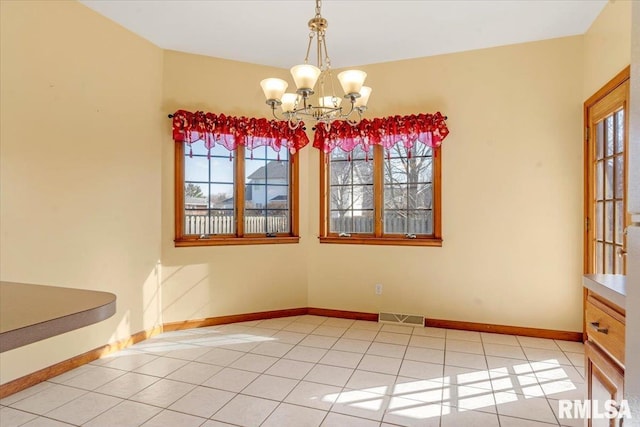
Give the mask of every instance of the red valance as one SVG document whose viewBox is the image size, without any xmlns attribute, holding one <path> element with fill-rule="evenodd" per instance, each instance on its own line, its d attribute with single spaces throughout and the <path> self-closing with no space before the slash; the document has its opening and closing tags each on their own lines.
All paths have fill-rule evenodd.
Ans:
<svg viewBox="0 0 640 427">
<path fill-rule="evenodd" d="M 210 149 L 217 144 L 221 144 L 232 152 L 240 144 L 251 150 L 261 146 L 268 146 L 278 152 L 283 146 L 293 154 L 308 144 L 309 140 L 305 132 L 303 123 L 294 130 L 290 129 L 287 122 L 257 118 L 237 117 L 221 115 L 199 111 L 194 113 L 178 109 L 173 115 L 173 139 L 178 142 L 194 143 L 199 140 L 203 140 L 206 148 Z"/>
<path fill-rule="evenodd" d="M 333 121 L 329 127 L 322 123 L 317 125 L 313 146 L 327 153 L 339 148 L 346 152 L 350 152 L 359 146 L 366 152 L 370 145 L 378 144 L 388 149 L 401 142 L 408 148 L 412 148 L 416 141 L 434 148 L 439 147 L 449 132 L 446 123 L 446 117 L 438 112 L 434 114 L 423 114 L 404 116 L 391 116 L 384 118 L 365 119 L 353 126 L 344 121 Z"/>
</svg>

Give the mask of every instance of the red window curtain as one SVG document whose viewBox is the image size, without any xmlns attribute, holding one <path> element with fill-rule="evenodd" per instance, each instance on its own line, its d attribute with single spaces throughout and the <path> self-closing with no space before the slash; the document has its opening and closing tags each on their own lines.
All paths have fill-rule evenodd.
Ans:
<svg viewBox="0 0 640 427">
<path fill-rule="evenodd" d="M 317 125 L 313 146 L 328 154 L 338 147 L 346 152 L 351 152 L 359 145 L 366 153 L 371 145 L 377 144 L 388 150 L 396 144 L 401 142 L 408 149 L 418 142 L 434 148 L 439 147 L 449 132 L 446 123 L 446 117 L 438 112 L 434 114 L 423 114 L 404 116 L 392 116 L 384 118 L 364 119 L 355 126 L 343 121 L 336 121 L 327 126 L 323 123 Z"/>
<path fill-rule="evenodd" d="M 290 129 L 287 122 L 258 118 L 236 117 L 198 111 L 194 113 L 178 109 L 173 115 L 173 139 L 177 142 L 184 142 L 190 145 L 196 141 L 203 140 L 206 148 L 209 150 L 219 143 L 232 152 L 239 144 L 250 150 L 263 146 L 269 146 L 277 152 L 284 146 L 292 155 L 308 144 L 309 140 L 303 128 L 303 123 L 294 130 Z"/>
</svg>

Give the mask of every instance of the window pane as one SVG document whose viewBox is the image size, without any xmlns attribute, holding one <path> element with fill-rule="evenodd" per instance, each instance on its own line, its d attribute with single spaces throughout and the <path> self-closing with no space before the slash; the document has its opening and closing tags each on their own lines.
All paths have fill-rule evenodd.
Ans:
<svg viewBox="0 0 640 427">
<path fill-rule="evenodd" d="M 245 176 L 247 181 L 251 181 L 254 183 L 263 183 L 266 179 L 268 172 L 266 168 L 266 163 L 264 159 L 260 160 L 245 159 Z"/>
<path fill-rule="evenodd" d="M 210 234 L 209 225 L 209 217 L 208 210 L 203 211 L 185 211 L 184 220 L 184 233 L 187 234 L 201 235 L 204 234 Z"/>
<path fill-rule="evenodd" d="M 604 274 L 612 274 L 613 272 L 614 256 L 614 246 L 609 244 L 605 244 L 605 263 Z"/>
<path fill-rule="evenodd" d="M 354 160 L 352 162 L 353 184 L 373 184 L 373 161 Z"/>
<path fill-rule="evenodd" d="M 407 208 L 407 186 L 403 184 L 397 185 L 385 185 L 384 190 L 384 205 L 385 209 L 390 209 L 401 210 Z"/>
<path fill-rule="evenodd" d="M 409 233 L 408 229 L 407 214 L 406 210 L 385 210 L 384 215 L 384 232 L 388 234 L 405 234 Z"/>
<path fill-rule="evenodd" d="M 601 160 L 597 162 L 596 166 L 596 170 L 595 191 L 596 200 L 603 200 L 603 192 L 604 182 L 603 171 L 604 161 Z"/>
<path fill-rule="evenodd" d="M 352 172 L 351 174 L 352 163 L 348 161 L 336 161 L 331 163 L 330 168 L 330 181 L 331 185 L 347 185 L 352 183 Z"/>
<path fill-rule="evenodd" d="M 186 155 L 184 166 L 184 177 L 185 181 L 209 182 L 209 160 L 207 157 L 197 156 L 190 157 Z"/>
<path fill-rule="evenodd" d="M 352 209 L 353 205 L 352 198 L 352 186 L 331 186 L 331 191 L 330 210 L 347 210 Z"/>
<path fill-rule="evenodd" d="M 289 218 L 288 210 L 278 209 L 270 209 L 267 211 L 266 222 L 266 233 L 287 233 L 290 231 Z"/>
<path fill-rule="evenodd" d="M 415 184 L 409 184 L 407 193 L 408 199 L 408 209 L 430 209 L 432 206 L 432 197 L 431 184 L 417 183 Z"/>
<path fill-rule="evenodd" d="M 234 209 L 234 184 L 212 184 L 210 188 L 210 201 L 212 209 Z"/>
<path fill-rule="evenodd" d="M 388 234 L 433 234 L 433 229 L 432 210 L 413 210 L 407 211 L 385 210 L 384 221 L 384 232 Z"/>
<path fill-rule="evenodd" d="M 411 179 L 409 180 L 416 182 L 431 182 L 433 174 L 432 169 L 432 157 L 417 157 L 412 159 L 411 160 Z"/>
<path fill-rule="evenodd" d="M 371 210 L 367 211 L 358 210 L 354 211 L 335 211 L 331 212 L 330 227 L 330 231 L 334 233 L 373 233 L 373 211 Z"/>
<path fill-rule="evenodd" d="M 605 135 L 606 147 L 605 145 L 606 151 L 606 156 L 610 156 L 613 155 L 614 149 L 614 121 L 613 115 L 605 118 L 605 124 L 606 128 L 605 129 L 606 133 Z"/>
<path fill-rule="evenodd" d="M 624 202 L 619 200 L 616 204 L 615 232 L 616 237 L 615 242 L 619 244 L 623 244 L 624 240 L 624 235 L 623 237 L 624 229 L 624 219 L 625 215 L 624 206 Z"/>
<path fill-rule="evenodd" d="M 265 210 L 247 209 L 245 212 L 245 234 L 286 233 L 290 232 L 289 215 L 289 211 L 280 209 L 272 210 Z"/>
<path fill-rule="evenodd" d="M 596 239 L 603 240 L 603 202 L 596 202 L 595 218 L 594 223 Z"/>
<path fill-rule="evenodd" d="M 604 154 L 603 151 L 604 125 L 604 121 L 601 121 L 597 123 L 596 128 L 596 152 L 595 159 L 602 159 Z"/>
<path fill-rule="evenodd" d="M 267 186 L 263 184 L 250 184 L 245 185 L 245 209 L 265 209 L 267 202 Z"/>
<path fill-rule="evenodd" d="M 409 211 L 407 230 L 408 230 L 408 233 L 417 234 L 433 234 L 432 210 L 417 210 L 415 211 Z"/>
<path fill-rule="evenodd" d="M 210 164 L 211 162 L 211 182 L 224 183 L 234 183 L 234 161 L 224 157 L 211 157 Z"/>
<path fill-rule="evenodd" d="M 353 211 L 352 222 L 352 232 L 357 233 L 373 233 L 374 228 L 373 225 L 373 210 L 365 211 L 367 210 L 357 210 Z"/>
<path fill-rule="evenodd" d="M 613 198 L 613 175 L 614 177 L 613 170 L 613 160 L 614 159 L 610 158 L 605 160 L 605 199 L 609 199 Z"/>
<path fill-rule="evenodd" d="M 350 153 L 339 150 L 332 151 L 329 167 L 329 175 L 330 185 L 328 202 L 330 211 L 329 231 L 333 233 L 373 233 L 373 213 L 374 203 L 373 180 L 373 167 L 372 146 L 367 154 L 359 146 Z"/>
<path fill-rule="evenodd" d="M 284 148 L 276 151 L 270 147 L 257 147 L 253 152 L 245 151 L 245 215 L 244 224 L 245 234 L 290 233 L 289 187 L 290 181 L 290 167 L 288 151 Z"/>
<path fill-rule="evenodd" d="M 622 153 L 624 150 L 624 110 L 621 110 L 616 113 L 616 125 L 617 129 L 616 140 L 616 153 Z"/>
<path fill-rule="evenodd" d="M 407 183 L 409 176 L 409 166 L 408 162 L 406 158 L 385 158 L 384 163 L 384 173 L 385 183 L 393 184 L 394 183 Z"/>
<path fill-rule="evenodd" d="M 397 144 L 390 151 L 391 159 L 385 159 L 385 185 L 383 194 L 384 206 L 384 222 L 383 229 L 385 233 L 394 234 L 433 234 L 432 212 L 427 210 L 433 208 L 433 196 L 432 185 L 433 173 L 431 149 L 419 143 L 411 149 L 411 158 L 407 157 L 408 153 L 403 144 Z"/>
<path fill-rule="evenodd" d="M 613 227 L 614 223 L 613 208 L 613 202 L 605 202 L 605 241 L 609 242 L 613 242 Z"/>
<path fill-rule="evenodd" d="M 245 234 L 265 234 L 267 229 L 266 224 L 266 214 L 265 210 L 259 209 L 245 209 L 245 215 L 244 222 Z"/>
<path fill-rule="evenodd" d="M 208 231 L 203 234 L 211 234 L 215 235 L 226 234 L 235 234 L 235 226 L 234 209 L 214 209 L 210 210 L 209 225 Z"/>
<path fill-rule="evenodd" d="M 624 198 L 624 179 L 625 175 L 624 170 L 624 159 L 623 155 L 619 155 L 615 157 L 615 198 L 622 199 Z"/>
<path fill-rule="evenodd" d="M 288 199 L 289 187 L 285 185 L 267 185 L 266 188 L 266 194 L 267 196 L 266 205 L 268 209 L 288 209 Z"/>
<path fill-rule="evenodd" d="M 184 204 L 185 210 L 195 210 L 208 209 L 209 205 L 208 184 L 203 184 L 187 182 L 186 181 L 184 189 Z"/>
<path fill-rule="evenodd" d="M 368 210 L 373 209 L 374 205 L 373 194 L 373 185 L 368 185 L 364 186 L 353 186 L 352 200 L 353 204 L 353 209 L 361 210 L 362 209 Z"/>
<path fill-rule="evenodd" d="M 595 269 L 597 274 L 601 274 L 604 273 L 603 265 L 604 257 L 604 250 L 603 246 L 605 246 L 601 243 L 596 243 L 596 257 L 595 262 L 596 264 Z"/>
</svg>

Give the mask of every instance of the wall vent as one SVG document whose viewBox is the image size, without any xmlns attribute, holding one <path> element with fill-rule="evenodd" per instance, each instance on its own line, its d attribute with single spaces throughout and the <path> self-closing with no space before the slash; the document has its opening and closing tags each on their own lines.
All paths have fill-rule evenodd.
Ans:
<svg viewBox="0 0 640 427">
<path fill-rule="evenodd" d="M 381 323 L 410 326 L 417 326 L 424 327 L 424 316 L 416 315 L 381 312 L 380 311 L 378 320 L 380 324 Z"/>
</svg>

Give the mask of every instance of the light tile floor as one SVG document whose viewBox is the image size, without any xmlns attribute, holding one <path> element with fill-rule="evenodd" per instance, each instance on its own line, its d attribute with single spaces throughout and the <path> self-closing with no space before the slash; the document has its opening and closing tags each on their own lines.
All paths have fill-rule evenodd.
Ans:
<svg viewBox="0 0 640 427">
<path fill-rule="evenodd" d="M 416 328 L 308 315 L 225 325 L 165 333 L 0 400 L 0 426 L 5 427 L 107 426 L 112 427 L 143 426 L 266 426 L 286 427 L 325 426 L 381 427 L 386 426 L 464 426 L 501 427 L 562 425 L 581 426 L 582 420 L 558 420 L 558 399 L 584 399 L 583 348 L 582 343 L 432 328 Z"/>
</svg>

